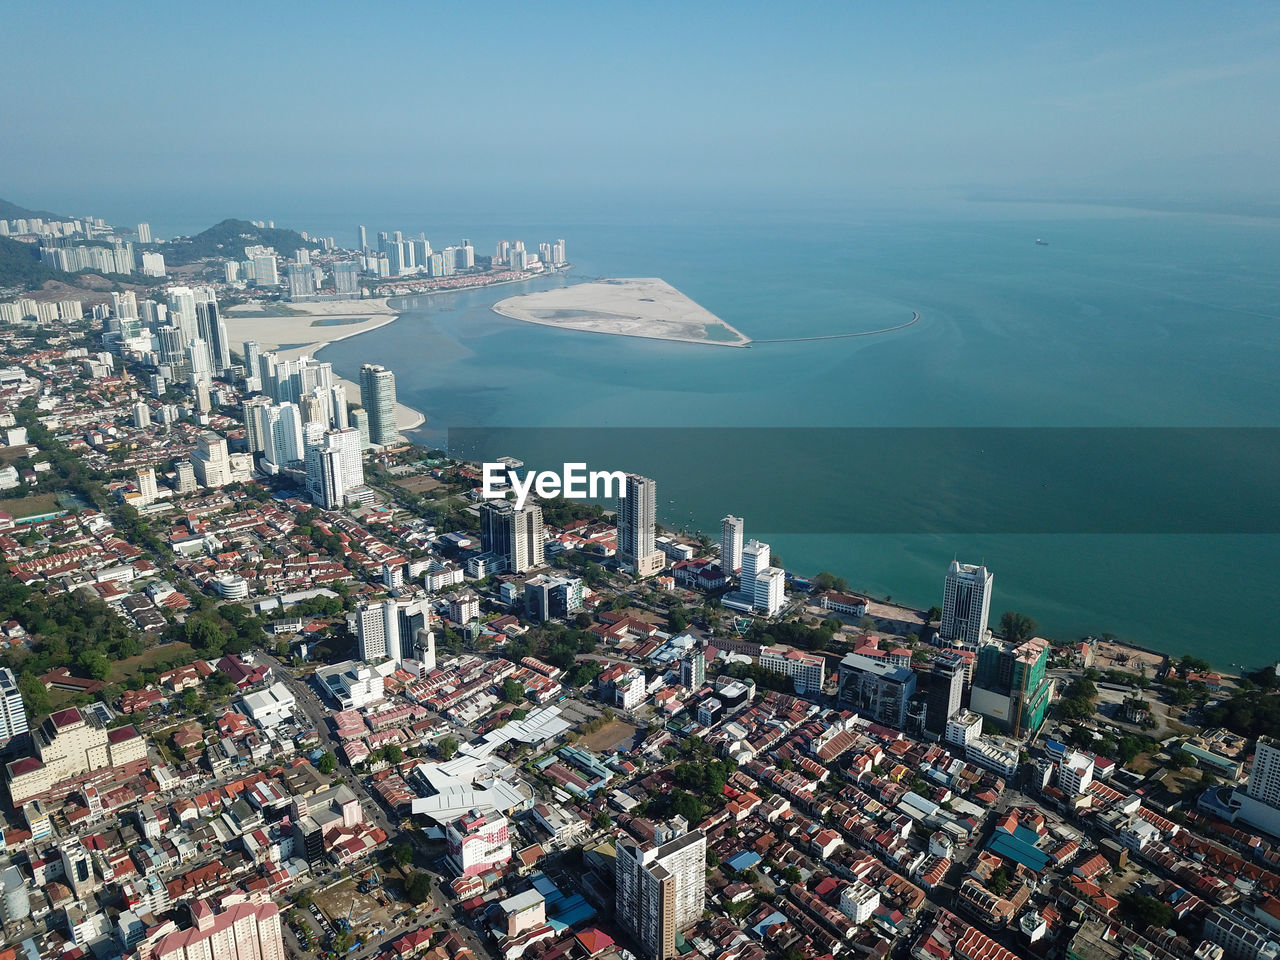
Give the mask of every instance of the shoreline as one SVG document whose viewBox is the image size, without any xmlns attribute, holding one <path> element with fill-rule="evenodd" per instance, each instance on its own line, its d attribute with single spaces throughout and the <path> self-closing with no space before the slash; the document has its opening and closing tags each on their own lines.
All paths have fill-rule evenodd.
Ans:
<svg viewBox="0 0 1280 960">
<path fill-rule="evenodd" d="M 371 331 L 395 322 L 401 316 L 389 306 L 387 297 L 367 300 L 327 302 L 346 308 L 348 304 L 369 304 L 372 309 L 338 313 L 328 310 L 308 310 L 313 304 L 292 304 L 288 307 L 296 312 L 290 315 L 262 315 L 259 311 L 247 310 L 236 314 L 232 308 L 222 317 L 228 328 L 228 335 L 234 344 L 241 344 L 246 340 L 256 340 L 264 352 L 274 352 L 284 359 L 292 360 L 302 356 L 314 357 L 327 346 Z M 403 433 L 419 428 L 428 421 L 423 412 L 397 401 L 396 408 L 397 430 Z M 343 332 L 300 343 L 288 339 L 291 335 L 303 339 L 317 330 L 343 330 Z M 359 385 L 348 379 L 335 375 L 335 381 L 346 387 L 349 398 L 360 398 Z M 352 320 L 356 322 L 328 327 L 315 326 L 315 320 Z"/>
<path fill-rule="evenodd" d="M 565 287 L 505 298 L 492 305 L 492 312 L 510 319 L 570 331 L 723 347 L 745 348 L 753 342 L 750 338 L 660 278 L 608 278 Z M 729 339 L 718 339 L 708 335 L 713 331 L 728 333 Z M 539 307 L 548 315 L 539 317 Z"/>
</svg>

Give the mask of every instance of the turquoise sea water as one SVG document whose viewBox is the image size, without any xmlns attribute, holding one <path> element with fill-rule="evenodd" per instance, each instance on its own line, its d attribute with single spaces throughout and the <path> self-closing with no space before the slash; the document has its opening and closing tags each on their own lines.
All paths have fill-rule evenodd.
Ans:
<svg viewBox="0 0 1280 960">
<path fill-rule="evenodd" d="M 483 253 L 504 237 L 536 242 L 565 236 L 574 269 L 567 277 L 406 301 L 399 322 L 328 347 L 322 354 L 350 377 L 364 361 L 382 362 L 396 370 L 400 399 L 429 415 L 421 439 L 438 444 L 455 427 L 1280 426 L 1280 224 L 1272 220 L 1157 214 L 1117 209 L 970 204 L 943 216 L 748 216 L 731 213 L 636 211 L 561 222 L 532 215 L 467 227 L 398 214 L 366 219 L 371 229 L 423 226 L 437 247 L 469 235 Z M 1048 636 L 1071 638 L 1104 631 L 1175 655 L 1192 650 L 1223 668 L 1275 659 L 1280 650 L 1272 617 L 1280 559 L 1280 537 L 1270 535 L 946 534 L 875 535 L 767 528 L 772 505 L 759 499 L 760 476 L 787 472 L 744 443 L 728 463 L 701 464 L 697 452 L 650 441 L 601 465 L 657 477 L 662 519 L 671 526 L 716 532 L 720 515 L 735 512 L 798 574 L 835 570 L 860 590 L 925 607 L 940 601 L 943 571 L 953 555 L 995 570 L 994 620 L 1006 608 L 1033 615 Z M 919 324 L 879 337 L 728 349 L 561 331 L 507 319 L 488 310 L 495 300 L 548 285 L 607 276 L 660 276 L 747 335 L 759 339 L 882 328 L 922 314 Z M 940 530 L 964 512 L 967 490 L 952 489 L 944 500 L 919 504 Z M 1180 465 L 1190 491 L 1222 467 L 1210 457 Z M 277 219 L 346 237 L 353 224 L 277 214 Z M 832 454 L 847 470 L 878 470 L 855 450 L 833 447 Z M 529 432 L 529 448 L 506 452 L 537 462 L 538 433 Z M 795 476 L 792 495 L 804 499 L 811 477 Z M 1126 470 L 1121 456 L 1099 470 Z"/>
</svg>

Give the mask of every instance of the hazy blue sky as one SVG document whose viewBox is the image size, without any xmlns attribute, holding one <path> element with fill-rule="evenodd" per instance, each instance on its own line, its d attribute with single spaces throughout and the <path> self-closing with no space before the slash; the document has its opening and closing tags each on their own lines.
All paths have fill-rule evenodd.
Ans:
<svg viewBox="0 0 1280 960">
<path fill-rule="evenodd" d="M 5 5 L 0 195 L 35 206 L 87 200 L 96 194 L 172 196 L 195 190 L 218 196 L 293 190 L 388 191 L 425 185 L 463 195 L 495 190 L 719 191 L 729 195 L 928 196 L 984 192 L 1173 196 L 1227 194 L 1274 198 L 1280 130 L 1280 9 L 1263 4 L 884 4 L 753 4 L 263 3 Z"/>
</svg>

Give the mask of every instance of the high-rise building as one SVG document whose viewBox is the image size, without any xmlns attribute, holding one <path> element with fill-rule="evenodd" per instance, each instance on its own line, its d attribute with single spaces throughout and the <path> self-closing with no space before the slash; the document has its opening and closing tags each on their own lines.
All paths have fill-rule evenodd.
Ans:
<svg viewBox="0 0 1280 960">
<path fill-rule="evenodd" d="M 339 429 L 344 429 L 351 426 L 348 414 L 346 385 L 342 383 L 335 383 L 328 389 L 330 412 L 330 422 L 333 427 Z"/>
<path fill-rule="evenodd" d="M 183 495 L 195 492 L 198 488 L 196 480 L 195 468 L 190 461 L 178 461 L 175 465 L 175 493 Z"/>
<path fill-rule="evenodd" d="M 892 664 L 885 659 L 858 653 L 848 653 L 839 665 L 838 702 L 879 723 L 899 729 L 905 726 L 908 704 L 916 690 L 916 675 L 912 670 Z"/>
<path fill-rule="evenodd" d="M 231 904 L 221 913 L 215 914 L 207 902 L 197 899 L 191 906 L 192 928 L 168 934 L 157 942 L 151 952 L 152 960 L 285 960 L 286 955 L 283 943 L 279 909 L 275 903 L 249 901 Z"/>
<path fill-rule="evenodd" d="M 277 263 L 275 255 L 271 253 L 257 255 L 252 259 L 255 283 L 259 286 L 275 286 L 280 284 Z"/>
<path fill-rule="evenodd" d="M 757 574 L 761 572 L 770 566 L 771 553 L 769 544 L 753 539 L 743 546 L 740 559 L 740 591 L 746 600 L 754 600 Z"/>
<path fill-rule="evenodd" d="M 540 504 L 530 501 L 520 510 L 511 501 L 487 501 L 480 506 L 482 548 L 486 553 L 495 554 L 507 573 L 521 573 L 543 566 L 545 562 L 545 531 Z"/>
<path fill-rule="evenodd" d="M 136 232 L 139 244 L 148 244 L 153 243 L 151 229 L 149 223 L 138 223 Z"/>
<path fill-rule="evenodd" d="M 304 457 L 303 436 L 303 424 L 300 412 L 296 405 L 288 402 L 261 406 L 255 404 L 252 408 L 255 414 L 261 416 L 260 434 L 264 459 L 277 468 L 302 461 Z"/>
<path fill-rule="evenodd" d="M 356 609 L 355 618 L 360 659 L 371 662 L 389 659 L 399 663 L 407 659 L 423 659 L 427 653 L 434 662 L 434 641 L 430 635 L 430 601 L 425 595 L 407 599 L 389 599 L 362 604 Z"/>
<path fill-rule="evenodd" d="M 195 303 L 198 336 L 209 345 L 212 369 L 215 376 L 222 377 L 231 366 L 229 341 L 225 323 L 220 315 L 215 295 L 211 287 L 196 287 L 193 292 Z"/>
<path fill-rule="evenodd" d="M 945 733 L 947 722 L 961 711 L 965 678 L 967 669 L 966 662 L 960 653 L 953 651 L 944 651 L 931 663 L 929 671 L 919 678 L 924 688 L 926 710 L 925 719 L 925 729 L 940 736 Z"/>
<path fill-rule="evenodd" d="M 226 440 L 217 433 L 210 431 L 204 431 L 197 438 L 196 449 L 191 461 L 196 478 L 200 485 L 207 488 L 224 486 L 231 481 L 231 470 Z"/>
<path fill-rule="evenodd" d="M 306 445 L 305 454 L 308 492 L 314 503 L 326 509 L 336 509 L 346 502 L 350 494 L 364 483 L 362 457 L 358 431 L 353 428 L 338 430 L 323 430 L 317 442 Z"/>
<path fill-rule="evenodd" d="M 722 519 L 720 546 L 721 568 L 725 576 L 731 576 L 741 572 L 742 566 L 744 519 L 730 515 Z"/>
<path fill-rule="evenodd" d="M 639 955 L 647 960 L 664 960 L 677 955 L 676 936 L 700 921 L 706 904 L 706 837 L 701 831 L 694 831 L 658 846 L 643 847 L 629 838 L 619 840 L 616 849 L 616 915 L 621 924 L 634 938 L 639 948 Z"/>
<path fill-rule="evenodd" d="M 286 277 L 290 299 L 295 300 L 310 299 L 315 293 L 314 273 L 310 264 L 296 262 L 286 265 Z"/>
<path fill-rule="evenodd" d="M 638 577 L 653 576 L 665 566 L 665 555 L 656 547 L 656 481 L 629 473 L 622 495 L 617 499 L 617 549 L 619 557 Z"/>
<path fill-rule="evenodd" d="M 756 572 L 751 597 L 752 607 L 768 616 L 776 616 L 780 611 L 785 601 L 785 573 L 782 569 L 770 566 Z"/>
<path fill-rule="evenodd" d="M 136 473 L 136 482 L 143 506 L 158 500 L 158 488 L 154 469 L 150 467 L 138 469 Z"/>
<path fill-rule="evenodd" d="M 357 242 L 356 249 L 363 252 L 368 250 L 367 233 L 365 225 L 360 225 L 357 229 Z"/>
<path fill-rule="evenodd" d="M 1280 809 L 1280 741 L 1268 736 L 1263 736 L 1258 739 L 1246 791 L 1248 796 L 1271 807 Z"/>
<path fill-rule="evenodd" d="M 702 650 L 697 647 L 681 660 L 681 685 L 691 690 L 699 690 L 705 681 L 705 669 L 706 661 Z"/>
<path fill-rule="evenodd" d="M 250 392 L 262 390 L 259 366 L 261 353 L 260 346 L 256 340 L 243 341 L 242 350 L 246 388 Z"/>
<path fill-rule="evenodd" d="M 360 291 L 359 276 L 359 264 L 354 261 L 341 261 L 333 264 L 332 268 L 334 279 L 335 292 L 338 296 L 347 297 L 358 296 Z"/>
<path fill-rule="evenodd" d="M 368 413 L 363 407 L 358 406 L 349 408 L 348 415 L 351 427 L 359 432 L 362 451 L 370 448 L 370 429 Z"/>
<path fill-rule="evenodd" d="M 170 322 L 182 332 L 184 345 L 189 340 L 200 336 L 197 319 L 195 294 L 189 287 L 181 286 L 170 287 L 168 294 L 168 307 L 170 315 Z"/>
<path fill-rule="evenodd" d="M 984 643 L 979 649 L 971 696 L 970 709 L 987 719 L 995 722 L 1016 736 L 1032 734 L 1039 729 L 1047 713 L 1054 689 L 1054 680 L 1046 674 L 1050 644 L 1040 637 L 1015 644 L 1001 641 Z"/>
<path fill-rule="evenodd" d="M 395 378 L 393 372 L 378 364 L 363 364 L 360 374 L 361 402 L 369 417 L 369 440 L 372 445 L 384 446 L 396 442 L 398 435 L 396 420 L 396 401 Z"/>
<path fill-rule="evenodd" d="M 504 815 L 474 810 L 446 824 L 445 833 L 448 860 L 461 876 L 475 876 L 507 863 L 512 856 L 508 821 Z"/>
<path fill-rule="evenodd" d="M 188 341 L 186 347 L 186 358 L 189 364 L 192 383 L 209 385 L 212 381 L 213 375 L 213 362 L 209 345 L 204 339 L 196 337 Z"/>
<path fill-rule="evenodd" d="M 161 278 L 166 276 L 166 267 L 163 255 L 157 252 L 143 252 L 141 256 L 141 272 L 146 276 Z"/>
<path fill-rule="evenodd" d="M 576 577 L 556 576 L 543 574 L 533 577 L 526 582 L 524 595 L 526 610 L 530 618 L 538 622 L 566 618 L 583 610 L 583 581 Z"/>
<path fill-rule="evenodd" d="M 21 694 L 14 674 L 8 667 L 0 668 L 0 749 L 7 747 L 11 742 L 25 740 L 29 730 L 28 722 Z"/>
<path fill-rule="evenodd" d="M 133 421 L 135 428 L 142 429 L 149 427 L 152 421 L 150 408 L 145 402 L 139 401 L 133 405 L 132 411 Z"/>
<path fill-rule="evenodd" d="M 944 600 L 938 635 L 944 645 L 948 644 L 975 651 L 986 638 L 993 579 L 993 575 L 985 566 L 964 564 L 953 561 L 948 569 L 944 586 Z"/>
</svg>

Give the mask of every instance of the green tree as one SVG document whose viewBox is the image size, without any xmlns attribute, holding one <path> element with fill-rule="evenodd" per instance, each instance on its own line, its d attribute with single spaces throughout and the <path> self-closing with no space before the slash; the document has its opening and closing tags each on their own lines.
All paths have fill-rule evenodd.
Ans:
<svg viewBox="0 0 1280 960">
<path fill-rule="evenodd" d="M 337 764 L 337 757 L 331 752 L 325 752 L 319 759 L 317 766 L 318 772 L 328 775 L 332 774 L 336 770 Z"/>
<path fill-rule="evenodd" d="M 1136 929 L 1144 930 L 1149 926 L 1155 926 L 1162 929 L 1168 928 L 1172 925 L 1174 916 L 1172 907 L 1150 896 L 1129 892 L 1120 897 L 1122 911 L 1132 920 Z"/>
<path fill-rule="evenodd" d="M 502 696 L 505 701 L 513 704 L 522 702 L 525 697 L 524 685 L 512 679 L 508 679 L 503 682 L 502 691 Z"/>
<path fill-rule="evenodd" d="M 606 810 L 602 809 L 595 812 L 592 819 L 593 826 L 597 829 L 602 830 L 607 829 L 611 826 L 612 822 L 611 818 Z"/>
<path fill-rule="evenodd" d="M 1002 616 L 1000 622 L 1001 635 L 1009 642 L 1018 643 L 1034 637 L 1038 629 L 1036 621 L 1026 615 L 1013 611 L 1006 611 Z"/>
<path fill-rule="evenodd" d="M 420 904 L 425 902 L 429 899 L 431 891 L 431 880 L 428 874 L 420 872 L 415 872 L 409 878 L 405 885 L 405 895 L 412 904 Z"/>
<path fill-rule="evenodd" d="M 398 865 L 403 868 L 409 865 L 413 859 L 413 848 L 411 844 L 404 842 L 396 845 L 393 849 L 393 856 Z"/>
<path fill-rule="evenodd" d="M 386 747 L 385 754 L 387 761 L 393 764 L 397 764 L 404 760 L 404 754 L 402 748 L 395 744 L 390 744 Z"/>
<path fill-rule="evenodd" d="M 940 622 L 942 611 L 940 607 L 936 605 L 929 607 L 926 616 L 926 622 L 931 623 Z"/>
<path fill-rule="evenodd" d="M 451 736 L 447 736 L 436 742 L 436 751 L 441 761 L 447 761 L 451 759 L 456 755 L 459 745 L 457 739 Z"/>
</svg>

